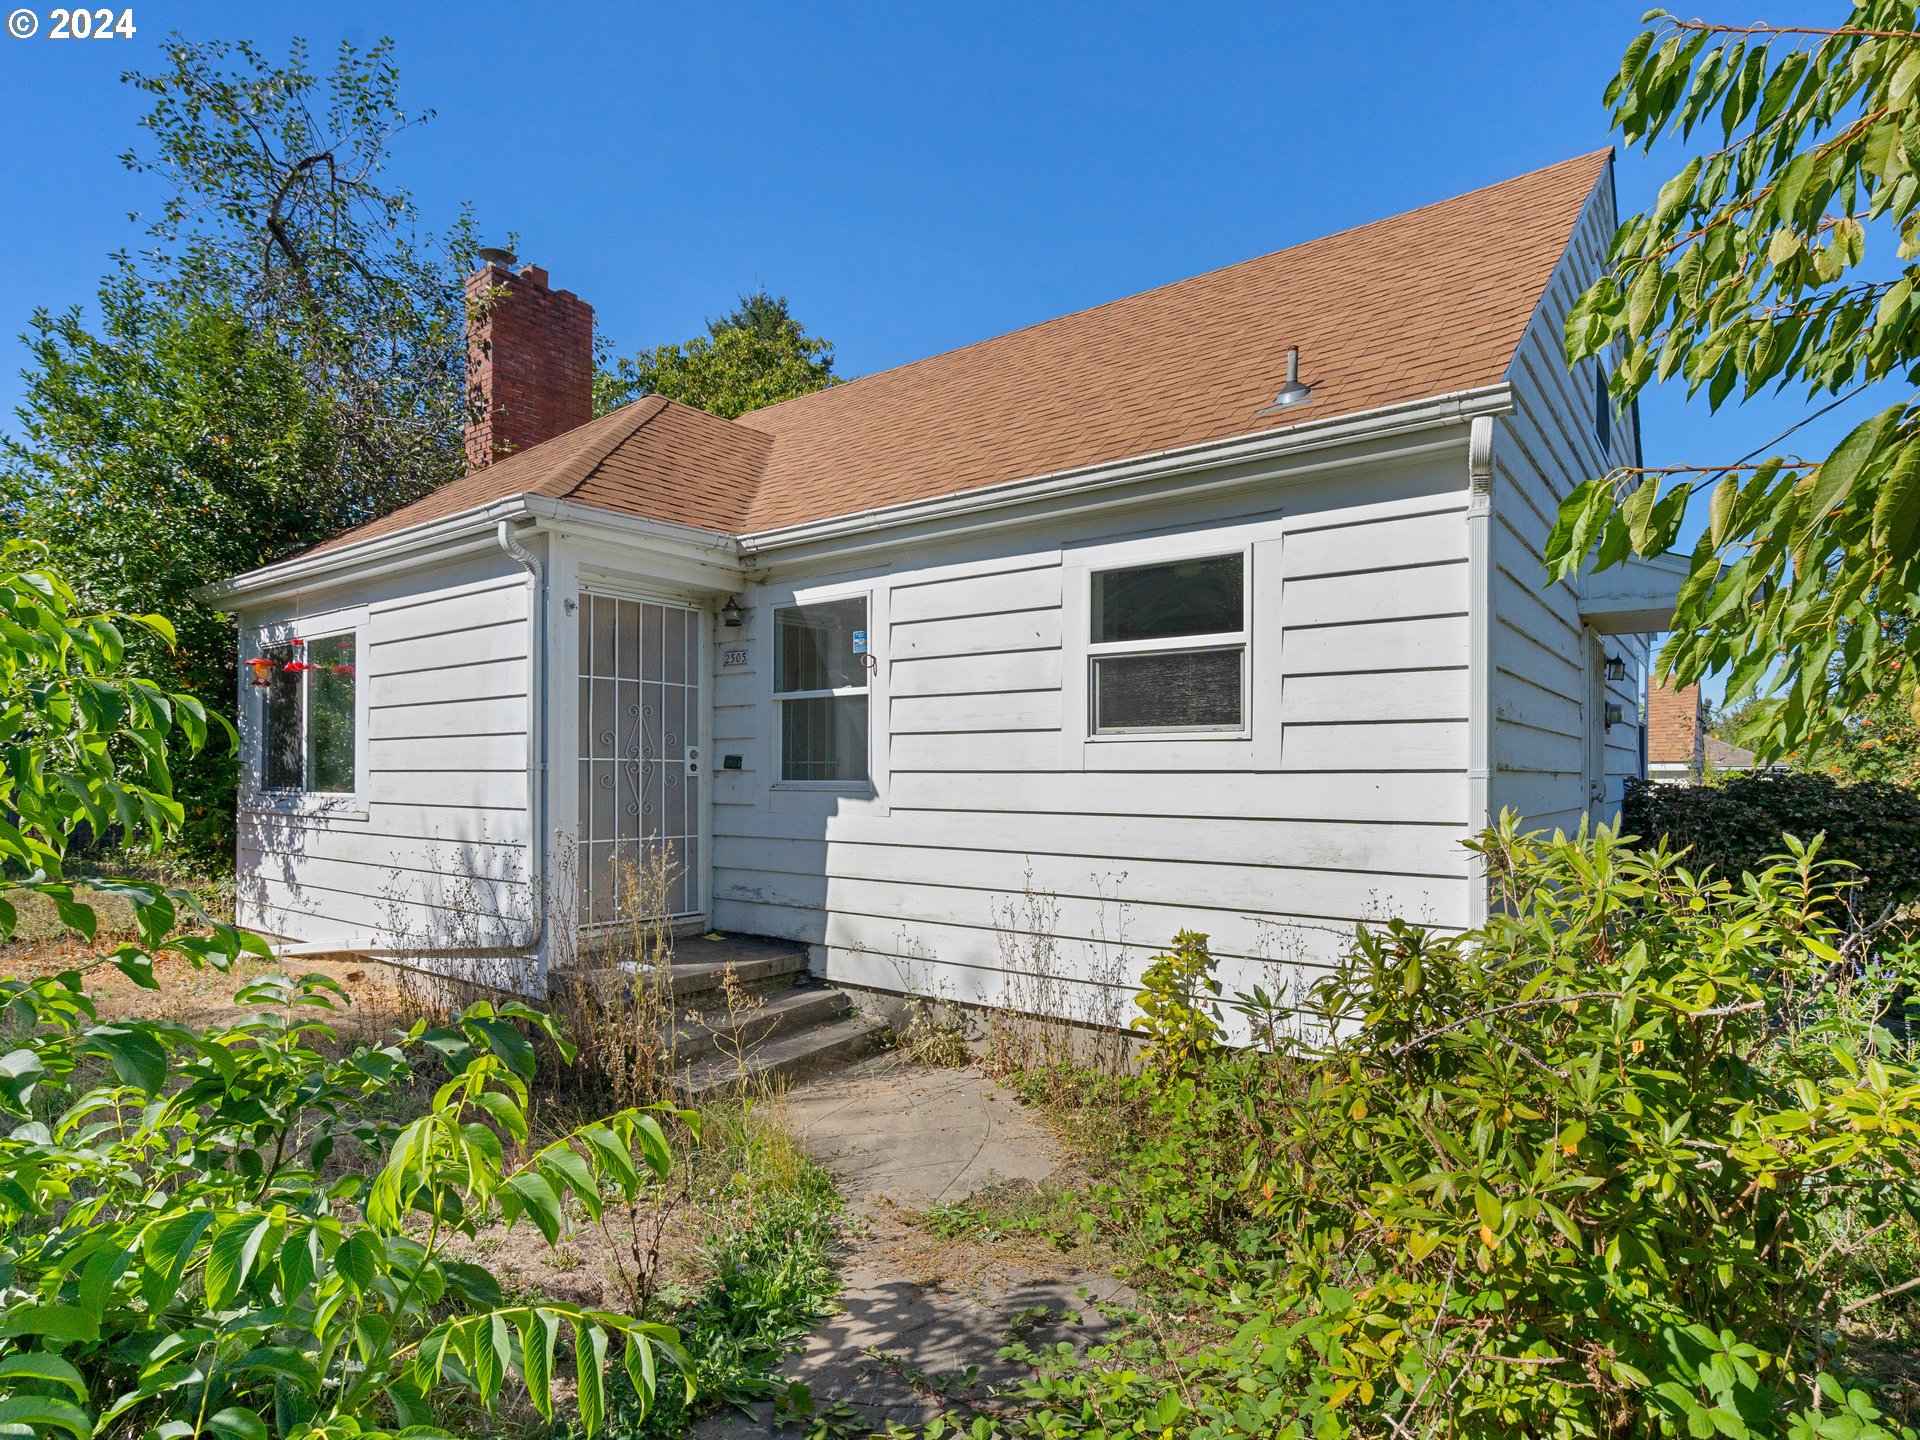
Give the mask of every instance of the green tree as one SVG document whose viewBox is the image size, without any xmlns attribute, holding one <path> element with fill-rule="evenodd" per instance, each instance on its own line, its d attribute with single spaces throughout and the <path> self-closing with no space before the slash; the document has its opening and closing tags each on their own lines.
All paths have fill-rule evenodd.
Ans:
<svg viewBox="0 0 1920 1440">
<path fill-rule="evenodd" d="M 326 472 L 338 439 L 323 407 L 312 401 L 292 360 L 262 342 L 233 308 L 187 301 L 175 309 L 160 306 L 137 285 L 124 282 L 102 288 L 100 327 L 89 330 L 74 313 L 49 318 L 33 340 L 23 438 L 11 448 L 23 494 L 24 525 L 78 577 L 89 604 L 125 611 L 165 601 L 180 615 L 178 646 L 132 641 L 141 666 L 176 689 L 205 697 L 230 716 L 237 658 L 234 629 L 226 617 L 190 596 L 209 577 L 237 573 L 340 528 L 353 516 L 339 492 L 309 478 Z M 180 760 L 183 847 L 197 858 L 225 850 L 232 831 L 235 786 L 231 751 L 219 745 Z"/>
<path fill-rule="evenodd" d="M 408 502 L 463 470 L 464 270 L 473 239 L 464 213 L 444 236 L 424 234 L 410 196 L 381 184 L 392 138 L 427 117 L 402 110 L 389 45 L 342 50 L 328 75 L 317 75 L 300 41 L 283 64 L 244 44 L 175 41 L 160 71 L 125 78 L 152 98 L 144 148 L 122 158 L 132 168 L 164 177 L 171 187 L 140 253 L 118 255 L 89 319 L 79 308 L 35 314 L 19 431 L 5 443 L 0 513 L 46 543 L 88 605 L 145 610 L 165 602 L 180 619 L 177 650 L 132 637 L 136 660 L 231 715 L 238 653 L 232 623 L 191 595 L 195 586 L 285 557 Z M 231 855 L 234 785 L 232 752 L 222 749 L 188 759 L 180 777 L 190 810 L 175 840 L 203 864 Z"/>
<path fill-rule="evenodd" d="M 1843 25 L 1827 29 L 1713 24 L 1652 11 L 1606 92 L 1615 125 L 1629 143 L 1688 142 L 1698 129 L 1712 137 L 1661 189 L 1652 210 L 1626 220 L 1613 241 L 1611 270 L 1576 303 L 1566 326 L 1569 359 L 1616 355 L 1612 394 L 1624 406 L 1649 384 L 1679 379 L 1712 408 L 1766 389 L 1803 396 L 1804 407 L 1774 446 L 1736 460 L 1619 470 L 1578 487 L 1562 507 L 1547 553 L 1554 574 L 1664 551 L 1675 541 L 1691 499 L 1709 496 L 1708 515 L 1658 668 L 1679 684 L 1725 672 L 1729 705 L 1759 699 L 1738 737 L 1768 758 L 1833 739 L 1873 695 L 1912 706 L 1920 633 L 1910 625 L 1920 591 L 1920 411 L 1912 396 L 1878 410 L 1818 460 L 1794 454 L 1787 441 L 1807 421 L 1881 382 L 1920 379 L 1920 42 L 1912 0 L 1858 0 Z"/>
<path fill-rule="evenodd" d="M 792 316 L 786 299 L 761 289 L 741 296 L 735 311 L 707 322 L 707 334 L 676 345 L 664 345 L 602 366 L 596 378 L 595 407 L 599 414 L 651 394 L 659 394 L 726 418 L 836 384 L 832 343 L 810 335 Z"/>
</svg>

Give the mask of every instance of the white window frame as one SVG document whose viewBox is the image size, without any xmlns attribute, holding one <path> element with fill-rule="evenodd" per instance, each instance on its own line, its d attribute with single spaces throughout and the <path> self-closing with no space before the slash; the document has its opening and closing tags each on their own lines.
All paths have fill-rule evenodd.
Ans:
<svg viewBox="0 0 1920 1440">
<path fill-rule="evenodd" d="M 304 645 L 350 635 L 354 642 L 354 777 L 351 791 L 313 791 L 301 788 L 267 786 L 265 777 L 269 692 L 265 687 L 254 687 L 243 672 L 242 682 L 251 697 L 250 717 L 253 742 L 244 760 L 249 802 L 254 809 L 300 813 L 345 814 L 359 819 L 367 816 L 368 772 L 369 686 L 365 683 L 368 658 L 368 625 L 365 611 L 331 613 L 302 621 L 285 621 L 261 626 L 254 635 L 255 654 L 271 646 L 289 645 L 297 637 Z M 303 676 L 300 691 L 303 782 L 309 690 Z"/>
<path fill-rule="evenodd" d="M 1086 702 L 1083 720 L 1087 742 L 1105 744 L 1174 741 L 1243 741 L 1252 737 L 1253 666 L 1252 621 L 1254 601 L 1254 550 L 1251 543 L 1224 544 L 1214 543 L 1092 565 L 1087 568 L 1083 634 L 1079 638 L 1084 648 Z M 1132 641 L 1095 642 L 1095 593 L 1099 576 L 1120 571 L 1226 557 L 1237 554 L 1242 558 L 1242 610 L 1240 627 L 1234 631 Z M 1101 658 L 1114 655 L 1153 655 L 1236 648 L 1240 654 L 1240 723 L 1236 726 L 1122 728 L 1103 729 L 1099 727 L 1097 665 Z"/>
<path fill-rule="evenodd" d="M 773 706 L 771 745 L 773 753 L 772 788 L 782 790 L 804 790 L 859 794 L 875 794 L 874 732 L 875 728 L 874 663 L 864 665 L 866 683 L 862 686 L 786 691 L 772 689 Z M 786 700 L 855 697 L 866 699 L 868 719 L 864 777 L 857 779 L 792 780 L 784 778 L 784 715 L 782 707 Z M 867 659 L 874 655 L 873 632 L 874 601 L 870 590 L 861 589 L 841 593 L 809 594 L 806 599 L 793 598 L 770 606 L 768 683 L 776 688 L 779 682 L 779 623 L 782 612 L 856 599 L 863 603 L 868 641 Z"/>
</svg>

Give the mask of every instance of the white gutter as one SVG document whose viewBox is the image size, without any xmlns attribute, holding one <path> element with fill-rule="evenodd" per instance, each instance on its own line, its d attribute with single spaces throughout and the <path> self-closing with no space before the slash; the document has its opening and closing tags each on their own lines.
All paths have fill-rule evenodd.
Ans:
<svg viewBox="0 0 1920 1440">
<path fill-rule="evenodd" d="M 1505 382 L 1369 411 L 1161 451 L 1116 462 L 1105 462 L 950 494 L 744 534 L 739 538 L 744 559 L 751 565 L 769 552 L 818 543 L 864 539 L 911 526 L 964 517 L 977 529 L 1019 522 L 1011 518 L 996 522 L 980 518 L 992 513 L 1073 497 L 1095 505 L 1112 490 L 1178 478 L 1196 471 L 1314 452 L 1363 440 L 1384 439 L 1467 423 L 1474 418 L 1512 409 L 1511 388 Z M 1208 488 L 1224 488 L 1271 477 L 1225 479 Z M 835 553 L 872 546 L 834 545 Z M 1182 494 L 1199 493 L 1197 488 L 1183 487 Z"/>
<path fill-rule="evenodd" d="M 494 548 L 496 525 L 502 521 L 529 517 L 528 496 L 515 495 L 385 535 L 316 552 L 307 552 L 197 590 L 194 597 L 214 603 L 235 599 L 263 601 L 349 571 L 356 580 L 406 568 L 420 551 L 433 550 L 437 558 Z"/>
<path fill-rule="evenodd" d="M 1468 823 L 1476 832 L 1492 825 L 1491 784 L 1493 769 L 1493 601 L 1492 510 L 1494 418 L 1482 414 L 1471 421 L 1468 450 L 1469 503 L 1467 517 L 1469 667 L 1468 672 Z M 1483 859 L 1475 856 L 1469 868 L 1468 928 L 1485 922 L 1489 907 L 1488 879 Z"/>
<path fill-rule="evenodd" d="M 525 945 L 534 949 L 544 985 L 547 962 L 546 930 L 547 850 L 545 827 L 547 772 L 547 748 L 545 715 L 548 692 L 546 666 L 547 647 L 545 642 L 547 597 L 546 574 L 540 560 L 518 542 L 509 519 L 499 519 L 495 537 L 500 548 L 528 572 L 529 673 L 527 731 L 527 788 L 529 816 L 528 879 L 530 890 L 529 937 Z"/>
</svg>

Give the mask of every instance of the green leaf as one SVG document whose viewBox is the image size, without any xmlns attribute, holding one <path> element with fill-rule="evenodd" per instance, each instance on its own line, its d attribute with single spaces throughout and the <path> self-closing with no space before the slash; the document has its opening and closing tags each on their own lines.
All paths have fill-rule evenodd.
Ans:
<svg viewBox="0 0 1920 1440">
<path fill-rule="evenodd" d="M 511 1020 L 472 1017 L 462 1022 L 471 1031 L 478 1032 L 487 1047 L 525 1080 L 533 1079 L 536 1066 L 536 1056 L 532 1045 Z"/>
<path fill-rule="evenodd" d="M 148 1268 L 142 1279 L 142 1296 L 150 1311 L 161 1310 L 171 1304 L 187 1267 L 192 1261 L 202 1238 L 217 1218 L 210 1210 L 198 1210 L 185 1215 L 171 1217 L 147 1228 L 142 1234 L 140 1247 Z"/>
<path fill-rule="evenodd" d="M 1634 552 L 1645 555 L 1651 551 L 1649 522 L 1660 487 L 1660 476 L 1648 476 L 1620 508 Z"/>
<path fill-rule="evenodd" d="M 252 1410 L 238 1407 L 225 1407 L 208 1418 L 206 1425 L 217 1434 L 228 1437 L 232 1440 L 268 1440 L 270 1430 L 261 1417 Z"/>
<path fill-rule="evenodd" d="M 480 1091 L 471 1097 L 474 1103 L 484 1110 L 514 1139 L 524 1144 L 528 1138 L 529 1132 L 524 1110 L 511 1096 L 496 1090 Z"/>
<path fill-rule="evenodd" d="M 1498 1199 L 1483 1187 L 1474 1192 L 1474 1203 L 1478 1217 L 1482 1225 L 1496 1233 L 1501 1229 L 1502 1208 Z"/>
<path fill-rule="evenodd" d="M 606 1362 L 607 1336 L 600 1326 L 578 1320 L 574 1322 L 578 1400 L 583 1428 L 589 1437 L 599 1431 L 604 1415 L 603 1379 Z"/>
<path fill-rule="evenodd" d="M 501 1196 L 504 1208 L 510 1193 L 532 1218 L 550 1245 L 558 1242 L 563 1223 L 563 1214 L 560 1199 L 548 1182 L 538 1173 L 522 1172 L 507 1179 Z"/>
<path fill-rule="evenodd" d="M 177 632 L 172 622 L 161 614 L 145 614 L 128 617 L 159 635 L 170 647 L 178 644 Z"/>
<path fill-rule="evenodd" d="M 0 1337 L 10 1337 L 36 1335 L 59 1341 L 93 1341 L 99 1338 L 99 1323 L 96 1316 L 74 1304 L 25 1302 L 14 1304 L 0 1315 Z"/>
<path fill-rule="evenodd" d="M 481 1319 L 468 1327 L 472 1345 L 472 1373 L 482 1404 L 490 1406 L 500 1389 L 510 1361 L 510 1348 L 507 1326 L 502 1316 L 495 1314 Z"/>
<path fill-rule="evenodd" d="M 86 1048 L 105 1054 L 122 1082 L 151 1094 L 157 1094 L 166 1083 L 167 1053 L 147 1027 L 138 1025 L 109 1025 L 96 1027 L 85 1033 Z"/>
<path fill-rule="evenodd" d="M 547 1309 L 535 1307 L 529 1310 L 520 1327 L 523 1376 L 531 1402 L 544 1419 L 552 1419 L 551 1380 L 559 1326 L 559 1319 Z"/>
<path fill-rule="evenodd" d="M 1876 544 L 1900 554 L 1909 553 L 1920 525 L 1920 441 L 1908 440 L 1877 495 L 1872 518 L 1873 537 Z"/>
<path fill-rule="evenodd" d="M 1804 526 L 1818 525 L 1844 499 L 1903 409 L 1896 404 L 1858 424 L 1835 448 L 1819 468 L 1809 497 Z"/>
<path fill-rule="evenodd" d="M 366 1230 L 359 1230 L 345 1238 L 336 1250 L 332 1258 L 333 1266 L 356 1291 L 363 1291 L 372 1285 L 379 1272 L 385 1254 L 377 1236 Z"/>
<path fill-rule="evenodd" d="M 1712 493 L 1709 512 L 1709 532 L 1713 546 L 1717 549 L 1726 545 L 1740 485 L 1733 475 L 1728 475 L 1721 480 Z"/>
<path fill-rule="evenodd" d="M 58 1428 L 83 1439 L 93 1434 L 93 1423 L 86 1413 L 73 1403 L 54 1397 L 32 1396 L 13 1396 L 0 1401 L 0 1430 L 10 1427 Z"/>
<path fill-rule="evenodd" d="M 643 1409 L 650 1408 L 655 1397 L 657 1384 L 656 1366 L 652 1348 L 644 1336 L 630 1332 L 626 1337 L 624 1359 L 625 1369 L 635 1393 L 640 1397 Z"/>
<path fill-rule="evenodd" d="M 312 1285 L 316 1274 L 309 1233 L 296 1232 L 288 1235 L 281 1247 L 279 1258 L 279 1274 L 282 1303 L 292 1304 Z"/>
<path fill-rule="evenodd" d="M 25 1378 L 63 1385 L 84 1402 L 89 1394 L 86 1383 L 78 1368 L 57 1354 L 36 1351 L 12 1355 L 0 1360 L 0 1382 Z"/>
<path fill-rule="evenodd" d="M 242 1214 L 216 1230 L 208 1255 L 205 1272 L 205 1284 L 208 1303 L 213 1309 L 222 1309 L 238 1295 L 245 1284 L 272 1227 L 271 1217 L 263 1216 L 255 1219 Z"/>
<path fill-rule="evenodd" d="M 563 1142 L 543 1150 L 536 1158 L 536 1166 L 556 1191 L 571 1190 L 580 1200 L 589 1217 L 597 1217 L 601 1209 L 601 1198 L 598 1185 L 591 1169 L 581 1157 Z"/>
</svg>

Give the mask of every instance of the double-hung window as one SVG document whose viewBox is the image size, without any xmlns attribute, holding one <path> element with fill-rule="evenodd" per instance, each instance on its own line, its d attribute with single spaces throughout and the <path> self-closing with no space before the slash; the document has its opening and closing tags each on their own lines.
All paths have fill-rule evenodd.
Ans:
<svg viewBox="0 0 1920 1440">
<path fill-rule="evenodd" d="M 780 751 L 778 772 L 781 782 L 856 785 L 869 781 L 869 703 L 866 665 L 868 606 L 865 595 L 780 608 L 775 613 L 775 693 Z"/>
<path fill-rule="evenodd" d="M 264 707 L 261 783 L 266 791 L 348 795 L 356 791 L 357 723 L 356 636 L 350 632 L 302 642 L 281 642 L 262 646 Z"/>
<path fill-rule="evenodd" d="M 1091 574 L 1089 657 L 1090 729 L 1098 735 L 1240 734 L 1246 730 L 1248 681 L 1247 568 L 1244 550 L 1223 554 L 1097 571 Z"/>
</svg>

